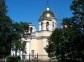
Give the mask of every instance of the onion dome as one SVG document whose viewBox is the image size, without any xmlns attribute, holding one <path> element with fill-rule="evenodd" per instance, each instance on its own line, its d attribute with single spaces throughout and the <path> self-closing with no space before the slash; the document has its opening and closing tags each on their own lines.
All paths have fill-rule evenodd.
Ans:
<svg viewBox="0 0 84 62">
<path fill-rule="evenodd" d="M 48 7 L 47 10 L 43 12 L 40 18 L 40 20 L 43 19 L 55 18 L 54 13 L 53 15 L 53 11 L 52 13 Z"/>
</svg>

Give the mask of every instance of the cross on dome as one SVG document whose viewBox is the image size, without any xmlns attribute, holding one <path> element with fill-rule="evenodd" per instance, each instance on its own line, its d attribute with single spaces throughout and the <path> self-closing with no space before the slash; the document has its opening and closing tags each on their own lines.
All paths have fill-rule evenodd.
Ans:
<svg viewBox="0 0 84 62">
<path fill-rule="evenodd" d="M 46 9 L 48 12 L 50 10 L 48 6 Z"/>
<path fill-rule="evenodd" d="M 47 7 L 46 10 L 49 11 L 50 10 L 49 7 L 49 0 L 47 0 L 46 3 L 47 3 Z"/>
</svg>

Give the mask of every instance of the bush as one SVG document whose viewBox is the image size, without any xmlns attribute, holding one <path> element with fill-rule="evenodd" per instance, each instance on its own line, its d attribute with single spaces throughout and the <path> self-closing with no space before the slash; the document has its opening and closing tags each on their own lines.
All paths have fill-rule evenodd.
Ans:
<svg viewBox="0 0 84 62">
<path fill-rule="evenodd" d="M 19 62 L 21 60 L 20 57 L 21 56 L 8 56 L 7 58 L 6 56 L 6 61 L 9 62 Z"/>
</svg>

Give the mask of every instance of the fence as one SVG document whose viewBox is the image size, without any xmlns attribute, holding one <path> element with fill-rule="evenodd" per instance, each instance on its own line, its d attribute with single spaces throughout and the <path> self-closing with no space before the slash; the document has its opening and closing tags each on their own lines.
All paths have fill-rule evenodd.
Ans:
<svg viewBox="0 0 84 62">
<path fill-rule="evenodd" d="M 30 55 L 20 55 L 20 56 L 22 60 L 22 62 L 58 62 L 56 61 L 51 61 L 48 57 L 47 55 L 40 55 L 38 54 L 34 55 L 28 54 Z M 3 59 L 0 59 L 0 62 L 5 62 L 6 61 L 4 57 Z"/>
<path fill-rule="evenodd" d="M 50 62 L 48 56 L 46 55 L 40 55 L 38 54 L 34 55 L 28 54 L 30 55 L 24 55 L 22 56 L 22 60 L 24 60 L 26 62 L 26 61 L 31 62 Z"/>
</svg>

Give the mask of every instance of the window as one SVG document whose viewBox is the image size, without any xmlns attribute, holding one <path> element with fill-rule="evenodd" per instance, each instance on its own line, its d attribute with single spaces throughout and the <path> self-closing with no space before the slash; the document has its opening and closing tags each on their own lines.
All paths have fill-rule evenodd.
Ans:
<svg viewBox="0 0 84 62">
<path fill-rule="evenodd" d="M 34 50 L 32 50 L 32 57 L 34 57 Z"/>
<path fill-rule="evenodd" d="M 41 30 L 43 30 L 43 22 L 41 22 Z"/>
<path fill-rule="evenodd" d="M 46 30 L 49 30 L 49 22 L 47 22 L 46 25 Z"/>
<path fill-rule="evenodd" d="M 52 22 L 52 26 L 54 29 L 54 22 Z"/>
<path fill-rule="evenodd" d="M 31 26 L 30 29 L 30 33 L 32 33 L 33 28 Z"/>
</svg>

